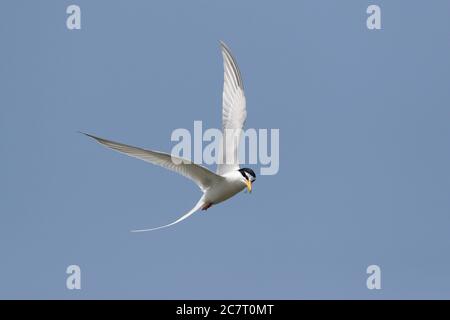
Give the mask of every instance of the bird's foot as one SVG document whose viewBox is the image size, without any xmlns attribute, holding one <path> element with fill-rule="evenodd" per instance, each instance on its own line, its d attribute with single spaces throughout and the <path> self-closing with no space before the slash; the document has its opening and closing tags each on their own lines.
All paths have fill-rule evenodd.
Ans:
<svg viewBox="0 0 450 320">
<path fill-rule="evenodd" d="M 212 203 L 205 203 L 201 208 L 201 210 L 205 210 L 209 209 L 212 205 Z"/>
</svg>

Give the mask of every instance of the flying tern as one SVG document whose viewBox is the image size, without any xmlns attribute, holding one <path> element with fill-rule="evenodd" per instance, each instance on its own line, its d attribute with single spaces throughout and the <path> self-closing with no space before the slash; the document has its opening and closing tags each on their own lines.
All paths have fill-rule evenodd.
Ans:
<svg viewBox="0 0 450 320">
<path fill-rule="evenodd" d="M 222 141 L 220 145 L 216 174 L 202 166 L 166 153 L 139 148 L 101 138 L 87 133 L 82 133 L 94 139 L 99 143 L 116 151 L 168 169 L 178 173 L 194 181 L 204 194 L 193 208 L 174 222 L 154 228 L 135 230 L 131 232 L 139 232 L 152 231 L 172 226 L 184 220 L 200 209 L 205 210 L 230 198 L 246 188 L 250 193 L 256 176 L 253 170 L 249 168 L 240 168 L 238 152 L 239 144 L 247 114 L 246 109 L 246 102 L 241 74 L 236 61 L 227 45 L 220 41 L 224 70 L 224 79 L 222 109 Z"/>
</svg>

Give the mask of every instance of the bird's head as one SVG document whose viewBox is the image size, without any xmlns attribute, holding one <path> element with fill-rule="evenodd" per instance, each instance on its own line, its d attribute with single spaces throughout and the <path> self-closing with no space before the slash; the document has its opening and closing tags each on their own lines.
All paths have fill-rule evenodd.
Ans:
<svg viewBox="0 0 450 320">
<path fill-rule="evenodd" d="M 238 169 L 242 176 L 242 181 L 246 186 L 248 191 L 251 192 L 252 190 L 252 183 L 256 180 L 256 176 L 253 170 L 249 168 Z"/>
</svg>

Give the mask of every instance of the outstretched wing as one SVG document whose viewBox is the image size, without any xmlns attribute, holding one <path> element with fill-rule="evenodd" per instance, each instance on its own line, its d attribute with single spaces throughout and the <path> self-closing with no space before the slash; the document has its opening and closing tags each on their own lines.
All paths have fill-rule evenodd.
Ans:
<svg viewBox="0 0 450 320">
<path fill-rule="evenodd" d="M 89 134 L 83 133 L 83 134 L 94 139 L 101 144 L 119 152 L 168 169 L 178 173 L 194 181 L 200 188 L 203 191 L 223 178 L 204 167 L 193 163 L 188 160 L 175 157 L 165 153 L 143 149 L 112 141 L 97 137 Z"/>
<path fill-rule="evenodd" d="M 174 225 L 184 220 L 200 209 L 201 207 L 204 203 L 204 197 L 202 197 L 198 202 L 193 209 L 192 209 L 187 213 L 175 221 L 169 224 L 154 228 L 147 229 L 133 230 L 130 232 L 135 232 L 135 233 L 139 232 L 143 232 L 152 231 L 169 227 Z"/>
<path fill-rule="evenodd" d="M 241 136 L 247 114 L 246 109 L 246 102 L 243 84 L 240 72 L 237 63 L 230 50 L 225 43 L 221 42 L 221 49 L 223 57 L 224 67 L 224 80 L 223 95 L 222 118 L 222 132 L 223 136 L 218 159 L 217 174 L 222 175 L 230 171 L 239 169 L 239 157 L 238 153 Z"/>
</svg>

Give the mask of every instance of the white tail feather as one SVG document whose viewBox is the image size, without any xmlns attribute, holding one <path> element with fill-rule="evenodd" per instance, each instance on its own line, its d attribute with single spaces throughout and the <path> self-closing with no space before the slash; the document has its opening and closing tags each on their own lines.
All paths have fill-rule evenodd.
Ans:
<svg viewBox="0 0 450 320">
<path fill-rule="evenodd" d="M 142 232 L 152 231 L 169 227 L 174 225 L 184 220 L 200 209 L 204 204 L 204 197 L 202 197 L 195 206 L 195 207 L 175 221 L 169 224 L 153 228 L 146 229 L 132 230 L 131 232 L 135 233 Z"/>
</svg>

